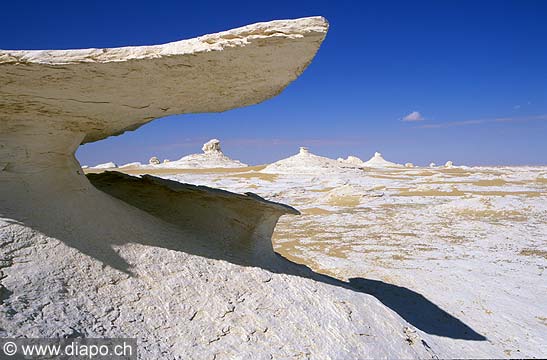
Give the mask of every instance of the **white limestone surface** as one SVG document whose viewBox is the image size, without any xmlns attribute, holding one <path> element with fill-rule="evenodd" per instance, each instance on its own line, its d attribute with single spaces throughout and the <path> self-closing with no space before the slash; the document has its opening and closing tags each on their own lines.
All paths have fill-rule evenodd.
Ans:
<svg viewBox="0 0 547 360">
<path fill-rule="evenodd" d="M 377 152 L 376 151 L 373 157 L 372 157 L 367 161 L 363 163 L 363 166 L 368 167 L 376 168 L 391 167 L 402 167 L 402 165 L 398 164 L 388 161 L 383 158 L 381 153 Z"/>
</svg>

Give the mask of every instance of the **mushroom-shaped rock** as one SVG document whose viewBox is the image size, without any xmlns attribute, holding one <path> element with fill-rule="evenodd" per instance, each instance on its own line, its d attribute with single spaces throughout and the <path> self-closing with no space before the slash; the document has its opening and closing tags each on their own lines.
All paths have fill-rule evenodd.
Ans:
<svg viewBox="0 0 547 360">
<path fill-rule="evenodd" d="M 203 152 L 207 154 L 210 153 L 214 153 L 221 152 L 220 140 L 216 139 L 211 139 L 203 145 L 202 150 Z"/>
<path fill-rule="evenodd" d="M 149 164 L 152 165 L 159 165 L 161 162 L 158 157 L 154 156 L 149 159 Z"/>
<path fill-rule="evenodd" d="M 328 24 L 322 16 L 291 20 L 282 20 L 255 24 L 219 33 L 162 45 L 100 49 L 30 51 L 20 50 L 0 51 L 0 152 L 0 163 L 5 164 L 0 172 L 0 211 L 2 215 L 20 219 L 47 234 L 62 238 L 77 239 L 76 248 L 89 253 L 107 238 L 120 244 L 133 241 L 126 230 L 133 229 L 135 238 L 148 233 L 147 227 L 155 220 L 145 219 L 125 204 L 99 191 L 88 182 L 73 154 L 80 144 L 95 141 L 135 129 L 156 118 L 183 113 L 218 112 L 258 103 L 278 94 L 301 74 L 314 57 L 326 34 Z M 126 268 L 116 252 L 103 250 L 98 253 L 105 263 Z"/>
<path fill-rule="evenodd" d="M 193 154 L 185 156 L 178 160 L 174 161 L 168 161 L 163 163 L 162 167 L 174 169 L 175 168 L 181 169 L 196 168 L 236 168 L 247 167 L 248 165 L 236 160 L 230 158 L 222 152 L 220 142 L 218 139 L 212 139 L 205 143 L 202 148 L 203 152 L 202 154 Z"/>
<path fill-rule="evenodd" d="M 274 255 L 269 237 L 280 214 L 295 213 L 294 209 L 267 201 L 252 194 L 240 195 L 148 177 L 136 178 L 110 172 L 90 177 L 99 190 L 84 176 L 73 154 L 79 145 L 131 130 L 158 117 L 180 113 L 215 112 L 257 103 L 278 94 L 308 66 L 321 43 L 328 27 L 324 19 L 318 17 L 256 24 L 225 32 L 159 46 L 57 51 L 0 51 L 0 239 L 2 243 L 2 262 L 0 323 L 4 337 L 70 337 L 77 336 L 138 338 L 140 359 L 201 358 L 217 354 L 227 358 L 252 358 L 259 354 L 271 354 L 284 359 L 305 352 L 316 358 L 423 358 L 433 355 L 429 347 L 409 346 L 400 329 L 409 324 L 367 293 L 372 280 L 355 278 L 346 283 L 317 273 Z M 451 321 L 439 335 L 470 334 L 465 339 L 477 339 L 471 330 Z M 377 339 L 389 339 L 380 345 L 363 337 L 363 331 Z M 449 321 L 449 314 L 440 317 L 430 316 L 433 321 Z M 245 335 L 252 341 L 240 341 Z"/>
</svg>

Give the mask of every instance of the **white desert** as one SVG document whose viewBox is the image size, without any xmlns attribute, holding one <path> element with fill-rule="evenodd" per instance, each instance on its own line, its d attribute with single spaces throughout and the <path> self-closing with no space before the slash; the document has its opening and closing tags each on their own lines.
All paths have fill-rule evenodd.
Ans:
<svg viewBox="0 0 547 360">
<path fill-rule="evenodd" d="M 544 271 L 547 267 L 547 166 L 487 167 L 398 164 L 385 159 L 379 152 L 366 162 L 353 155 L 337 160 L 315 154 L 304 146 L 297 154 L 264 166 L 250 166 L 227 156 L 231 150 L 215 138 L 204 144 L 202 152 L 166 162 L 156 154 L 145 164 L 135 161 L 118 167 L 112 162 L 83 170 L 73 154 L 79 145 L 134 130 L 155 119 L 172 114 L 218 112 L 259 103 L 280 94 L 312 62 L 327 33 L 328 23 L 321 17 L 266 22 L 163 45 L 101 49 L 34 51 L 0 51 L 0 234 L 0 336 L 43 338 L 137 338 L 139 359 L 207 359 L 516 358 L 547 357 L 547 309 Z"/>
</svg>

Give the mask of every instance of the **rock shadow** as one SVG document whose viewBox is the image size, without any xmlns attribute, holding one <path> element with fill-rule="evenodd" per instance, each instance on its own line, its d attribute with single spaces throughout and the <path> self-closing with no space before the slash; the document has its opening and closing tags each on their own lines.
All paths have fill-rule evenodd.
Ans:
<svg viewBox="0 0 547 360">
<path fill-rule="evenodd" d="M 422 295 L 407 288 L 372 279 L 352 278 L 348 282 L 315 272 L 306 266 L 292 262 L 274 252 L 271 242 L 271 235 L 278 219 L 282 214 L 298 212 L 287 206 L 270 202 L 251 194 L 243 195 L 146 176 L 137 178 L 118 173 L 96 174 L 88 178 L 99 189 L 114 197 L 105 196 L 104 207 L 93 217 L 88 217 L 81 230 L 64 227 L 51 225 L 51 218 L 46 221 L 31 221 L 27 216 L 15 217 L 11 214 L 3 214 L 44 234 L 58 239 L 67 245 L 109 266 L 132 276 L 131 265 L 114 250 L 119 245 L 133 243 L 176 251 L 208 258 L 227 261 L 241 266 L 256 267 L 275 273 L 301 277 L 326 284 L 373 296 L 412 325 L 426 333 L 456 339 L 482 341 L 486 338 L 455 317 L 445 311 Z M 137 223 L 130 230 L 126 223 L 124 231 L 110 231 L 103 223 L 111 220 L 113 225 L 117 215 L 108 212 L 130 212 Z M 88 215 L 85 208 L 73 207 L 71 216 Z M 111 201 L 120 203 L 112 206 Z M 158 233 L 157 228 L 166 230 Z M 4 297 L 10 294 L 2 293 Z"/>
</svg>

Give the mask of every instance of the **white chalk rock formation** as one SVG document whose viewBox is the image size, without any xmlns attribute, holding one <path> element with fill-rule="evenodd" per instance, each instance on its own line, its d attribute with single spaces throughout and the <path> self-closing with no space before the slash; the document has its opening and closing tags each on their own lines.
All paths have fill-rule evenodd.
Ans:
<svg viewBox="0 0 547 360">
<path fill-rule="evenodd" d="M 435 358 L 435 338 L 409 343 L 404 329 L 411 325 L 363 290 L 368 286 L 357 281 L 342 282 L 316 273 L 273 255 L 269 237 L 279 215 L 293 210 L 249 194 L 240 195 L 168 182 L 146 176 L 140 179 L 108 173 L 90 177 L 95 187 L 82 172 L 73 154 L 79 145 L 133 130 L 153 119 L 179 113 L 219 112 L 260 102 L 276 95 L 301 74 L 313 58 L 325 36 L 328 23 L 321 17 L 268 22 L 164 45 L 107 49 L 36 51 L 0 51 L 0 261 L 0 337 L 137 337 L 139 359 L 205 358 L 290 358 L 298 356 L 322 359 L 363 358 Z"/>
<path fill-rule="evenodd" d="M 444 166 L 447 168 L 451 168 L 454 167 L 453 162 L 451 161 L 447 161 Z"/>
<path fill-rule="evenodd" d="M 163 162 L 165 164 L 170 162 L 170 160 L 168 159 L 164 159 Z"/>
<path fill-rule="evenodd" d="M 402 165 L 385 160 L 379 152 L 375 152 L 374 156 L 363 164 L 363 166 L 368 167 L 378 168 L 395 167 L 402 167 Z"/>
<path fill-rule="evenodd" d="M 429 165 L 430 168 L 435 168 L 436 166 L 437 165 L 433 162 L 432 161 Z"/>
<path fill-rule="evenodd" d="M 154 156 L 149 159 L 149 165 L 159 165 L 161 162 L 158 157 Z"/>
<path fill-rule="evenodd" d="M 364 165 L 364 162 L 359 158 L 355 156 L 351 156 L 351 155 L 346 158 L 348 159 L 339 158 L 338 161 L 343 163 L 345 164 L 354 165 L 358 167 Z"/>
<path fill-rule="evenodd" d="M 142 163 L 138 162 L 132 162 L 119 166 L 120 169 L 135 168 L 139 168 L 143 167 Z"/>
<path fill-rule="evenodd" d="M 216 139 L 211 139 L 202 146 L 202 150 L 205 154 L 212 153 L 221 153 L 221 151 L 220 140 Z"/>
<path fill-rule="evenodd" d="M 321 173 L 327 169 L 332 170 L 339 170 L 348 167 L 353 167 L 339 161 L 311 153 L 307 147 L 300 147 L 299 153 L 288 158 L 280 160 L 265 167 L 261 172 L 268 173 L 293 173 L 310 174 Z"/>
<path fill-rule="evenodd" d="M 183 169 L 192 168 L 234 168 L 247 167 L 248 165 L 236 160 L 231 159 L 222 152 L 219 139 L 211 139 L 202 146 L 203 154 L 194 154 L 182 157 L 181 159 L 174 161 L 169 161 L 161 166 L 163 167 L 176 169 L 175 168 Z"/>
<path fill-rule="evenodd" d="M 118 166 L 113 162 L 106 162 L 108 163 L 104 163 L 93 166 L 94 169 L 106 169 L 117 168 Z"/>
<path fill-rule="evenodd" d="M 410 163 L 405 163 L 404 167 L 405 166 L 407 168 L 413 168 L 415 167 L 414 164 L 409 162 Z"/>
</svg>

